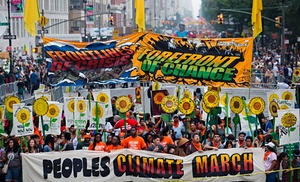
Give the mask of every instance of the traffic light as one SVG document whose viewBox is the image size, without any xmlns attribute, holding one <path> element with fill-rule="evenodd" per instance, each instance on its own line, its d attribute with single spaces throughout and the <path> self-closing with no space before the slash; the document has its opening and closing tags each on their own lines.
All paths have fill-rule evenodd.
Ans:
<svg viewBox="0 0 300 182">
<path fill-rule="evenodd" d="M 110 20 L 110 23 L 111 26 L 114 25 L 114 18 L 111 14 L 110 18 L 109 22 Z"/>
<path fill-rule="evenodd" d="M 36 47 L 32 48 L 32 53 L 36 53 L 34 54 L 38 53 L 38 49 L 39 48 Z"/>
<path fill-rule="evenodd" d="M 275 25 L 276 27 L 281 28 L 281 16 L 279 16 L 275 18 L 275 23 L 276 21 Z"/>
<path fill-rule="evenodd" d="M 218 16 L 218 24 L 223 24 L 224 22 L 223 14 L 221 12 Z"/>
</svg>

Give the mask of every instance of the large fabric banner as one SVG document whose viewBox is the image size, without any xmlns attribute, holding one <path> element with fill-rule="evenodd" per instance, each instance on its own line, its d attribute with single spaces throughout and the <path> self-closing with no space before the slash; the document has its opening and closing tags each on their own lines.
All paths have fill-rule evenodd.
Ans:
<svg viewBox="0 0 300 182">
<path fill-rule="evenodd" d="M 49 153 L 27 154 L 22 154 L 23 177 L 23 181 L 53 181 L 57 182 L 62 181 L 108 181 L 112 182 L 129 181 L 187 181 L 212 181 L 216 182 L 233 181 L 255 181 L 260 182 L 265 181 L 265 170 L 263 157 L 264 153 L 263 149 L 256 148 L 254 149 L 227 149 L 215 151 L 206 151 L 202 153 L 197 152 L 185 157 L 181 157 L 173 155 L 150 152 L 146 151 L 132 150 L 125 149 L 109 152 L 111 153 L 92 151 L 73 151 Z"/>
<path fill-rule="evenodd" d="M 178 38 L 150 33 L 136 33 L 121 38 L 114 41 L 84 43 L 72 42 L 49 38 L 44 38 L 46 55 L 48 58 L 48 68 L 52 85 L 71 84 L 75 84 L 80 85 L 86 82 L 109 83 L 119 83 L 138 80 L 179 84 L 198 85 L 207 85 L 229 87 L 249 87 L 250 85 L 253 39 L 249 38 L 207 39 L 196 39 Z"/>
</svg>

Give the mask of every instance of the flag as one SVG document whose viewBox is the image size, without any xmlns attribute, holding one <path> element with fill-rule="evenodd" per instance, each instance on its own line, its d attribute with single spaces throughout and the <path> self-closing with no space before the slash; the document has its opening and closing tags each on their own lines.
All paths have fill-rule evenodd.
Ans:
<svg viewBox="0 0 300 182">
<path fill-rule="evenodd" d="M 135 0 L 136 16 L 136 20 L 135 20 L 138 27 L 138 32 L 142 32 L 146 30 L 145 21 L 145 17 L 144 4 L 144 0 Z"/>
<path fill-rule="evenodd" d="M 24 12 L 24 18 L 25 30 L 32 36 L 36 36 L 36 20 L 37 22 L 40 18 L 39 9 L 37 0 L 26 0 L 26 2 Z"/>
<path fill-rule="evenodd" d="M 24 45 L 24 51 L 25 55 L 28 55 L 28 50 L 25 44 Z"/>
<path fill-rule="evenodd" d="M 252 23 L 254 31 L 253 32 L 253 36 L 254 38 L 258 36 L 262 31 L 262 21 L 261 12 L 263 9 L 263 7 L 262 0 L 253 0 L 252 9 Z"/>
</svg>

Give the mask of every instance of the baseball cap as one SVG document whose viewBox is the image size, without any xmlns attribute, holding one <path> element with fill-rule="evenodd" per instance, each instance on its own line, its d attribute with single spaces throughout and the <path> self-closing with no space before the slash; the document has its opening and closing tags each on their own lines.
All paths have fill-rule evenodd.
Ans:
<svg viewBox="0 0 300 182">
<path fill-rule="evenodd" d="M 275 146 L 276 145 L 272 142 L 267 143 L 265 146 L 270 146 L 268 147 L 274 148 Z"/>
</svg>

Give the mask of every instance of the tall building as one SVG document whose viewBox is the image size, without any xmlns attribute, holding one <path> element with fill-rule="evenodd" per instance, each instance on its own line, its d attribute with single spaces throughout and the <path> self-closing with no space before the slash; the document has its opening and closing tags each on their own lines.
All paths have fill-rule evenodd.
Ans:
<svg viewBox="0 0 300 182">
<path fill-rule="evenodd" d="M 12 8 L 11 13 L 11 34 L 16 35 L 16 39 L 12 39 L 12 46 L 13 56 L 17 57 L 25 54 L 24 46 L 26 46 L 29 55 L 32 55 L 31 49 L 37 46 L 40 42 L 40 36 L 37 32 L 37 37 L 32 37 L 24 28 L 24 19 L 22 9 L 24 6 L 26 0 L 21 1 L 23 4 L 18 4 L 18 5 L 20 9 L 19 13 L 14 14 L 15 9 L 17 4 L 13 4 L 14 0 L 0 0 L 0 10 L 7 18 L 8 14 L 7 1 L 9 1 Z M 79 36 L 72 35 L 72 37 L 68 36 L 69 31 L 69 27 L 67 23 L 63 23 L 59 24 L 59 22 L 66 22 L 68 19 L 69 9 L 69 5 L 68 1 L 64 0 L 38 0 L 40 12 L 44 9 L 44 16 L 49 19 L 49 23 L 44 27 L 51 26 L 50 28 L 47 28 L 49 34 L 45 34 L 46 37 L 52 37 L 68 39 L 72 40 L 76 39 L 77 40 Z M 0 42 L 0 49 L 5 52 L 8 45 L 8 40 L 6 40 L 1 37 Z M 41 30 L 41 27 L 37 24 L 37 30 Z"/>
</svg>

